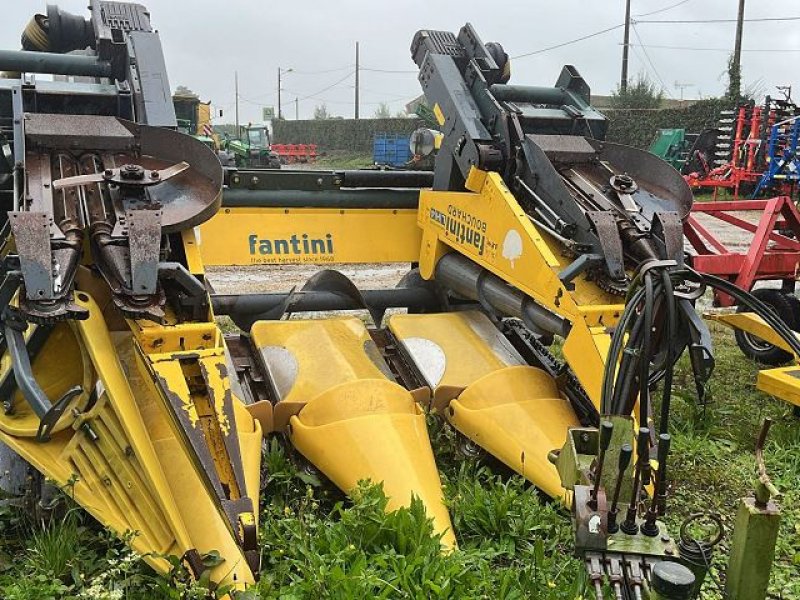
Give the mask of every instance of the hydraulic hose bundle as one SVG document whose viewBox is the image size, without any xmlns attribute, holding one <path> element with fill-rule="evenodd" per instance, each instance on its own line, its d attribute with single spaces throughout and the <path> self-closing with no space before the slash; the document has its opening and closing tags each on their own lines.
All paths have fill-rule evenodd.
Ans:
<svg viewBox="0 0 800 600">
<path fill-rule="evenodd" d="M 654 419 L 651 393 L 659 382 L 663 382 L 662 398 L 658 423 L 659 470 L 654 499 L 658 514 L 663 516 L 666 499 L 666 449 L 661 448 L 663 440 L 669 441 L 668 425 L 670 413 L 674 367 L 684 350 L 689 346 L 698 398 L 702 402 L 704 387 L 714 368 L 709 346 L 702 342 L 704 327 L 698 318 L 693 303 L 711 288 L 732 296 L 738 304 L 757 314 L 784 339 L 796 355 L 800 355 L 800 343 L 794 333 L 771 307 L 753 295 L 716 276 L 701 274 L 686 266 L 679 266 L 670 261 L 652 261 L 643 265 L 632 283 L 625 309 L 612 338 L 603 378 L 602 413 L 608 415 L 632 415 L 638 402 L 638 422 L 641 430 L 648 430 L 648 436 L 640 436 L 638 443 L 647 446 L 654 445 L 648 428 Z M 640 468 L 645 471 L 650 468 L 646 460 L 637 469 L 637 480 Z"/>
<path fill-rule="evenodd" d="M 709 353 L 704 364 L 700 352 L 705 350 L 699 341 L 703 333 L 693 303 L 697 299 L 703 296 L 709 287 L 732 296 L 738 304 L 757 314 L 784 339 L 796 354 L 800 355 L 800 342 L 789 327 L 770 306 L 753 295 L 718 277 L 699 273 L 686 266 L 678 266 L 668 261 L 654 261 L 644 264 L 631 285 L 625 309 L 614 332 L 604 373 L 602 412 L 606 414 L 632 414 L 638 398 L 639 406 L 639 420 L 644 426 L 651 417 L 650 391 L 660 380 L 664 381 L 659 427 L 659 433 L 667 433 L 673 372 L 675 363 L 688 346 L 692 355 L 692 362 L 699 395 L 702 401 L 702 388 L 710 375 L 713 364 Z"/>
</svg>

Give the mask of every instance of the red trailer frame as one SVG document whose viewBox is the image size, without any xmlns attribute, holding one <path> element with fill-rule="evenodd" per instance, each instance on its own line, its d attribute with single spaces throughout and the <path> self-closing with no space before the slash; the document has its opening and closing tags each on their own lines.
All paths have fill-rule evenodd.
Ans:
<svg viewBox="0 0 800 600">
<path fill-rule="evenodd" d="M 684 225 L 685 236 L 696 253 L 691 260 L 693 267 L 700 272 L 719 276 L 729 280 L 744 290 L 750 291 L 756 281 L 769 280 L 781 280 L 792 292 L 800 266 L 800 213 L 788 195 L 765 200 L 751 200 L 696 202 Z M 706 214 L 753 235 L 746 253 L 732 250 L 724 244 L 695 217 L 699 213 Z M 731 213 L 743 211 L 758 211 L 761 215 L 757 224 Z M 729 295 L 715 293 L 714 306 L 731 306 L 735 303 Z M 795 237 L 788 237 L 788 231 Z"/>
</svg>

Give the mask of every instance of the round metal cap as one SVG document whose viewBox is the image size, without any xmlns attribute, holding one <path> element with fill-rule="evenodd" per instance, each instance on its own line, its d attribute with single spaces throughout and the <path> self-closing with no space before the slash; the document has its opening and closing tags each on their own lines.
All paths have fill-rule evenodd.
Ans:
<svg viewBox="0 0 800 600">
<path fill-rule="evenodd" d="M 654 568 L 652 576 L 652 588 L 661 598 L 672 600 L 689 600 L 693 591 L 695 582 L 695 577 L 692 571 L 680 563 L 667 561 L 659 562 Z"/>
</svg>

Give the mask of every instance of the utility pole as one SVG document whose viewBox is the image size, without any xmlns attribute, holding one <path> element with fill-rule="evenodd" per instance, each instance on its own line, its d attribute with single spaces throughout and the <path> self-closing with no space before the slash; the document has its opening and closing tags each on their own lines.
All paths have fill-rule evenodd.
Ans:
<svg viewBox="0 0 800 600">
<path fill-rule="evenodd" d="M 734 54 L 732 64 L 732 77 L 736 77 L 738 80 L 735 85 L 736 89 L 734 90 L 733 82 L 731 82 L 731 90 L 741 94 L 741 59 L 742 45 L 743 29 L 745 6 L 745 0 L 739 0 Z"/>
<path fill-rule="evenodd" d="M 236 128 L 235 135 L 238 139 L 240 130 L 239 129 L 239 103 L 238 80 L 238 71 L 235 71 L 235 124 Z"/>
<path fill-rule="evenodd" d="M 631 0 L 626 0 L 626 5 L 624 31 L 624 36 L 622 62 L 620 85 L 620 92 L 624 94 L 627 90 L 628 76 L 628 65 L 629 45 L 631 16 Z"/>
<path fill-rule="evenodd" d="M 359 51 L 359 42 L 356 42 L 355 51 L 355 99 L 354 118 L 359 120 L 359 78 L 360 74 Z"/>
<path fill-rule="evenodd" d="M 277 116 L 278 120 L 281 120 L 282 116 L 281 107 L 281 69 L 282 68 L 278 67 L 277 74 L 277 109 L 278 107 Z"/>
<path fill-rule="evenodd" d="M 277 104 L 278 108 L 277 115 L 278 120 L 280 120 L 284 117 L 282 115 L 281 94 L 281 84 L 282 86 L 281 78 L 282 74 L 292 73 L 294 70 L 293 68 L 283 69 L 280 67 L 278 67 L 277 74 L 277 81 L 278 85 L 277 90 Z"/>
<path fill-rule="evenodd" d="M 296 97 L 295 99 L 296 119 L 297 120 L 299 120 L 299 98 Z"/>
<path fill-rule="evenodd" d="M 674 84 L 674 87 L 680 90 L 680 101 L 683 102 L 684 98 L 684 89 L 687 88 L 692 87 L 695 85 L 691 83 L 680 83 L 680 82 L 676 80 Z"/>
</svg>

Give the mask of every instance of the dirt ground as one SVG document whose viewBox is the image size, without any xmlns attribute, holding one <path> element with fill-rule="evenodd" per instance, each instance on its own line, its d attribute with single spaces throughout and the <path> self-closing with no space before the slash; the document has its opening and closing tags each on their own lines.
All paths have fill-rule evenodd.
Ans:
<svg viewBox="0 0 800 600">
<path fill-rule="evenodd" d="M 287 292 L 296 286 L 300 287 L 319 270 L 331 268 L 340 271 L 350 279 L 360 289 L 377 289 L 394 287 L 409 270 L 409 264 L 387 264 L 339 265 L 299 265 L 261 266 L 209 269 L 208 277 L 215 291 L 220 294 L 233 294 Z"/>
</svg>

